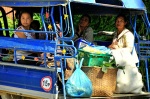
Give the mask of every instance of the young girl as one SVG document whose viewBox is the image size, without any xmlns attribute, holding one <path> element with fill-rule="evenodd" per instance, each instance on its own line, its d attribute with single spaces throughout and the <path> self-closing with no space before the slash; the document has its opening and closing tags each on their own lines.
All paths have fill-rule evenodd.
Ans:
<svg viewBox="0 0 150 99">
<path fill-rule="evenodd" d="M 19 24 L 17 25 L 19 25 L 17 29 L 15 30 L 31 30 L 30 25 L 33 20 L 33 14 L 27 11 L 23 11 L 20 13 L 19 20 Z M 31 55 L 32 54 L 33 56 L 33 52 L 25 51 L 20 51 L 20 50 L 16 52 L 17 56 L 17 62 L 20 64 L 34 65 L 37 63 L 34 61 L 22 60 L 22 56 L 26 57 L 27 56 Z M 20 31 L 22 32 L 18 31 L 15 31 L 14 34 L 14 38 L 20 38 L 31 39 L 35 39 L 35 34 L 34 33 L 24 32 Z M 34 56 L 36 56 L 35 54 Z"/>
<path fill-rule="evenodd" d="M 30 25 L 33 20 L 33 14 L 29 12 L 25 11 L 22 11 L 19 17 L 19 25 L 18 23 L 19 27 L 15 30 L 30 30 Z M 16 31 L 14 34 L 14 38 L 21 38 L 34 39 L 35 37 L 34 33 L 22 32 Z"/>
</svg>

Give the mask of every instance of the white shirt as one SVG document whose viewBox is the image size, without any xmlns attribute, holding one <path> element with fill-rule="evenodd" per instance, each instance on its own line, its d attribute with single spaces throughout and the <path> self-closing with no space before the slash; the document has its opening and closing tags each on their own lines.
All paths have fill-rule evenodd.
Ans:
<svg viewBox="0 0 150 99">
<path fill-rule="evenodd" d="M 31 54 L 33 53 L 31 53 L 26 51 L 22 51 L 18 50 L 16 51 L 17 59 L 18 60 L 22 59 L 22 56 L 26 57 L 27 56 Z M 31 33 L 26 32 L 22 32 L 26 35 L 27 38 L 25 39 L 34 39 L 31 34 Z M 21 26 L 20 26 L 15 30 L 20 30 L 21 27 L 21 30 L 26 30 Z M 14 32 L 14 38 L 19 38 L 16 34 L 16 32 Z"/>
</svg>

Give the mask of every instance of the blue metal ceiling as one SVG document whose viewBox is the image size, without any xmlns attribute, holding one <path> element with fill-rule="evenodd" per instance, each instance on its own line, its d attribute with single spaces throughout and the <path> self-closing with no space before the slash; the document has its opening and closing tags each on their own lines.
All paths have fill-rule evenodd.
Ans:
<svg viewBox="0 0 150 99">
<path fill-rule="evenodd" d="M 146 11 L 146 8 L 142 0 L 0 0 L 0 6 L 4 6 L 17 7 L 44 7 L 58 5 L 67 4 L 65 3 L 71 2 L 71 8 L 72 8 L 74 13 L 81 13 L 98 14 L 115 14 L 124 11 L 127 13 L 131 13 L 130 12 L 134 13 L 143 14 L 144 11 Z"/>
<path fill-rule="evenodd" d="M 145 4 L 144 4 L 142 0 L 122 0 L 123 4 L 125 8 L 132 8 L 141 9 L 145 9 L 146 10 Z"/>
<path fill-rule="evenodd" d="M 126 8 L 130 8 L 141 9 L 146 9 L 144 4 L 142 0 L 0 0 L 0 6 L 12 6 L 19 7 L 30 6 L 28 7 L 37 6 L 50 6 L 55 5 L 64 4 L 68 2 L 75 2 L 73 1 L 79 2 L 94 3 L 101 3 L 106 4 L 117 5 L 122 6 Z"/>
</svg>

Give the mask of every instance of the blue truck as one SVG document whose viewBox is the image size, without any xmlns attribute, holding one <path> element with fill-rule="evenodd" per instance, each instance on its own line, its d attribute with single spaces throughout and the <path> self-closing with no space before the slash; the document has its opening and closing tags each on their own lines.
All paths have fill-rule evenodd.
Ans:
<svg viewBox="0 0 150 99">
<path fill-rule="evenodd" d="M 140 49 L 144 48 L 139 44 L 141 43 L 145 44 L 150 43 L 149 41 L 141 41 L 138 37 L 138 33 L 136 31 L 136 20 L 137 16 L 141 16 L 148 30 L 150 29 L 150 24 L 148 19 L 147 12 L 146 8 L 142 0 L 84 0 L 0 0 L 0 6 L 1 14 L 0 18 L 2 18 L 4 25 L 0 29 L 1 33 L 5 32 L 5 36 L 2 35 L 0 38 L 0 46 L 1 50 L 11 50 L 14 52 L 10 55 L 13 55 L 13 61 L 9 62 L 4 61 L 0 61 L 0 93 L 6 93 L 18 95 L 32 97 L 37 98 L 51 99 L 55 99 L 59 98 L 59 92 L 57 82 L 58 82 L 58 78 L 57 74 L 59 73 L 61 74 L 63 89 L 61 98 L 65 99 L 66 98 L 64 74 L 64 70 L 66 67 L 66 59 L 75 57 L 77 53 L 77 49 L 75 48 L 74 43 L 72 39 L 74 36 L 73 15 L 78 14 L 84 14 L 86 13 L 96 15 L 116 15 L 121 12 L 123 12 L 131 17 L 130 23 L 134 31 L 134 35 L 138 38 L 137 46 L 139 56 L 142 60 L 143 58 L 147 61 L 150 55 L 148 54 L 144 55 L 140 53 Z M 14 32 L 16 28 L 8 28 L 8 23 L 6 18 L 6 14 L 13 13 L 13 17 L 14 19 L 15 12 L 24 9 L 26 9 L 39 14 L 41 19 L 43 29 L 38 31 L 34 30 L 19 30 L 22 32 L 27 32 L 42 33 L 46 35 L 46 37 L 44 40 L 34 39 L 30 39 L 14 38 L 9 36 L 10 32 Z M 17 56 L 16 52 L 18 50 L 44 53 L 44 64 L 40 66 L 27 65 L 19 64 L 17 62 Z M 54 65 L 49 68 L 46 63 L 47 59 L 46 58 L 46 53 L 50 53 L 53 54 Z M 60 30 L 63 34 L 63 36 L 59 38 L 58 31 L 56 25 L 56 21 L 54 17 L 55 12 L 59 18 L 60 22 Z M 150 91 L 149 86 L 148 64 L 145 62 L 146 74 L 147 90 Z M 6 13 L 3 7 L 8 7 L 12 9 L 10 12 Z M 10 54 L 1 53 L 1 58 Z M 52 39 L 49 39 L 49 34 L 51 37 L 56 36 L 56 40 Z M 24 56 L 21 56 L 23 60 L 28 59 Z M 45 18 L 45 17 L 47 12 L 50 16 Z M 146 49 L 150 50 L 150 47 L 146 45 Z M 29 60 L 35 61 L 33 56 Z M 70 35 L 66 37 L 65 33 L 68 34 Z M 47 23 L 50 26 L 47 29 Z M 58 61 L 61 64 L 58 67 Z"/>
</svg>

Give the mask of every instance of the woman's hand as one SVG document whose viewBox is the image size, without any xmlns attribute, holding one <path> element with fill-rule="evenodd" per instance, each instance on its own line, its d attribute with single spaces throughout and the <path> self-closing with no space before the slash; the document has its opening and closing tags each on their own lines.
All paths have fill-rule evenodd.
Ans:
<svg viewBox="0 0 150 99">
<path fill-rule="evenodd" d="M 109 44 L 108 48 L 113 49 L 118 49 L 119 48 L 117 40 L 116 42 L 113 42 L 110 46 Z"/>
</svg>

